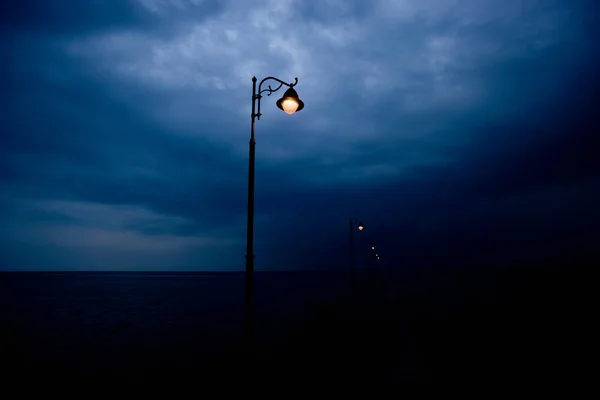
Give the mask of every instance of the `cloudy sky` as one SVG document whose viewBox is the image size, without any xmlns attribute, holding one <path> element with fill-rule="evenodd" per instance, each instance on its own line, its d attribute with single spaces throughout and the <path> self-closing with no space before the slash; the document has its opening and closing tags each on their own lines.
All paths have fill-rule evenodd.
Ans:
<svg viewBox="0 0 600 400">
<path fill-rule="evenodd" d="M 298 76 L 297 90 L 306 108 L 290 117 L 274 106 L 282 91 L 262 99 L 262 119 L 256 123 L 256 269 L 286 269 L 341 267 L 348 265 L 348 217 L 362 219 L 366 230 L 355 235 L 359 259 L 374 242 L 387 266 L 512 264 L 534 259 L 565 260 L 599 257 L 593 246 L 600 241 L 599 77 L 598 6 L 595 1 L 473 0 L 195 0 L 67 1 L 32 0 L 2 4 L 0 83 L 0 269 L 69 269 L 242 270 L 244 266 L 252 77 L 274 76 L 291 83 Z"/>
</svg>

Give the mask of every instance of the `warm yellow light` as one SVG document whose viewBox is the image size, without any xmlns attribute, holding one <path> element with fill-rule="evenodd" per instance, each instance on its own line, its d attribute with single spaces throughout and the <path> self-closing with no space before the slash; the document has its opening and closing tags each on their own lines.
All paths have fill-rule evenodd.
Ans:
<svg viewBox="0 0 600 400">
<path fill-rule="evenodd" d="M 298 109 L 299 105 L 297 101 L 292 98 L 287 98 L 281 102 L 281 106 L 284 111 L 288 114 L 292 114 Z"/>
<path fill-rule="evenodd" d="M 376 258 L 377 256 L 379 258 L 378 254 L 376 254 Z"/>
<path fill-rule="evenodd" d="M 361 231 L 365 228 L 361 225 L 359 225 L 358 228 L 359 231 Z"/>
</svg>

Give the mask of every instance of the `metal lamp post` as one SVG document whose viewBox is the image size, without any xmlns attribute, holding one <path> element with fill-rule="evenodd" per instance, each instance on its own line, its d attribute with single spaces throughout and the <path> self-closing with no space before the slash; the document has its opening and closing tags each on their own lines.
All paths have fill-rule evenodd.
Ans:
<svg viewBox="0 0 600 400">
<path fill-rule="evenodd" d="M 255 153 L 255 119 L 260 120 L 261 114 L 260 102 L 263 95 L 266 91 L 268 96 L 277 91 L 284 85 L 288 87 L 282 98 L 276 102 L 277 107 L 289 114 L 302 110 L 304 108 L 304 104 L 299 98 L 294 88 L 298 81 L 296 77 L 294 83 L 287 83 L 275 77 L 267 77 L 260 81 L 257 91 L 257 78 L 253 76 L 251 127 L 251 136 L 249 146 L 248 201 L 247 237 L 246 256 L 245 279 L 245 337 L 248 344 L 250 344 L 252 339 L 253 315 L 253 283 L 254 261 L 253 247 L 254 209 Z M 273 80 L 279 83 L 279 86 L 274 89 L 269 84 L 266 89 L 262 89 L 262 84 L 269 80 Z"/>
<path fill-rule="evenodd" d="M 355 262 L 354 249 L 354 245 L 353 234 L 355 225 L 359 231 L 362 231 L 364 228 L 362 221 L 353 218 L 349 218 L 349 233 L 350 255 L 350 267 L 351 277 L 352 283 L 354 283 L 356 272 Z"/>
</svg>

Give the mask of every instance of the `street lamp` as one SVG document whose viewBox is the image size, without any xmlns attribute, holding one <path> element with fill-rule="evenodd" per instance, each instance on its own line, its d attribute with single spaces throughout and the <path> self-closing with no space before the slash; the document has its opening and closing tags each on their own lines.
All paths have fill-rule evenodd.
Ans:
<svg viewBox="0 0 600 400">
<path fill-rule="evenodd" d="M 362 221 L 353 218 L 349 218 L 349 231 L 350 253 L 350 266 L 351 278 L 353 282 L 354 280 L 356 271 L 355 270 L 355 263 L 354 251 L 353 234 L 355 225 L 359 231 L 362 231 L 364 228 Z"/>
<path fill-rule="evenodd" d="M 277 91 L 284 85 L 288 87 L 282 98 L 276 102 L 277 107 L 289 114 L 302 110 L 305 104 L 299 98 L 294 88 L 298 81 L 296 77 L 294 83 L 287 83 L 275 77 L 266 77 L 259 83 L 257 91 L 257 78 L 253 76 L 251 127 L 251 136 L 249 144 L 248 201 L 247 237 L 245 279 L 245 338 L 249 344 L 252 338 L 253 302 L 253 278 L 254 264 L 253 243 L 254 211 L 254 189 L 255 167 L 255 119 L 260 120 L 261 115 L 261 102 L 262 94 L 266 92 L 268 96 Z M 262 84 L 269 80 L 273 80 L 279 83 L 279 86 L 274 89 L 269 84 L 266 89 L 262 89 Z"/>
</svg>

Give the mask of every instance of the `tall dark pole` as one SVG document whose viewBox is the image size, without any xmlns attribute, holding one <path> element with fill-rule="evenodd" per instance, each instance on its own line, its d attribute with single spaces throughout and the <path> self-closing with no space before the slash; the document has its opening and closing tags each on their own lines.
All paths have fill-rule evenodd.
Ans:
<svg viewBox="0 0 600 400">
<path fill-rule="evenodd" d="M 359 230 L 363 230 L 363 225 L 361 221 L 353 218 L 349 218 L 349 236 L 350 258 L 350 273 L 351 287 L 353 291 L 355 287 L 356 275 L 355 257 L 354 253 L 353 232 L 356 225 Z"/>
<path fill-rule="evenodd" d="M 355 276 L 355 265 L 354 252 L 353 237 L 354 225 L 354 221 L 351 217 L 349 220 L 349 236 L 350 258 L 350 277 L 352 286 L 354 284 Z"/>
<path fill-rule="evenodd" d="M 248 348 L 252 345 L 253 327 L 253 291 L 254 287 L 253 282 L 254 263 L 253 242 L 254 214 L 255 158 L 255 120 L 261 118 L 261 103 L 262 93 L 267 93 L 268 96 L 277 91 L 284 85 L 289 88 L 284 94 L 281 99 L 277 101 L 277 107 L 289 114 L 302 110 L 304 105 L 293 88 L 299 82 L 296 77 L 294 83 L 287 83 L 275 77 L 266 77 L 259 83 L 257 91 L 257 78 L 253 76 L 251 127 L 251 135 L 249 145 L 248 193 L 247 239 L 245 277 L 245 310 L 244 333 L 245 341 Z M 269 84 L 266 89 L 262 89 L 262 84 L 270 80 L 278 82 L 279 86 L 273 89 Z M 290 110 L 290 103 L 296 106 Z"/>
<path fill-rule="evenodd" d="M 254 210 L 254 191 L 255 169 L 255 135 L 256 101 L 257 97 L 256 90 L 256 86 L 257 78 L 253 77 L 251 126 L 251 136 L 249 144 L 249 159 L 248 182 L 248 205 L 247 228 L 246 263 L 245 272 L 245 324 L 244 328 L 246 345 L 250 345 L 252 340 L 253 320 L 253 277 L 254 265 L 253 242 Z"/>
</svg>

